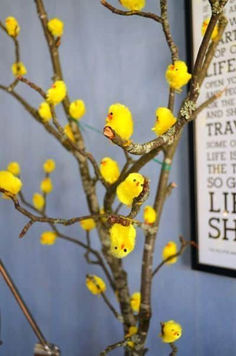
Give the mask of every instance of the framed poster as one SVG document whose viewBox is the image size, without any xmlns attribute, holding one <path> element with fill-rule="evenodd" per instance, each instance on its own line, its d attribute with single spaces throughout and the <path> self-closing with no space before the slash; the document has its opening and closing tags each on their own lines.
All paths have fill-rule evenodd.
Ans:
<svg viewBox="0 0 236 356">
<path fill-rule="evenodd" d="M 198 244 L 198 249 L 193 249 L 192 263 L 193 269 L 236 277 L 236 0 L 229 0 L 225 10 L 229 23 L 219 44 L 205 80 L 202 86 L 201 96 L 198 101 L 199 105 L 220 90 L 225 89 L 224 95 L 199 114 L 198 118 L 192 124 L 190 131 L 190 162 L 191 192 L 192 202 L 191 206 L 192 214 L 192 236 Z M 208 0 L 186 0 L 188 15 L 187 33 L 189 46 L 188 51 L 192 55 L 189 59 L 191 67 L 191 59 L 195 58 L 198 49 L 202 39 L 201 30 L 203 21 L 210 17 L 211 11 Z"/>
</svg>

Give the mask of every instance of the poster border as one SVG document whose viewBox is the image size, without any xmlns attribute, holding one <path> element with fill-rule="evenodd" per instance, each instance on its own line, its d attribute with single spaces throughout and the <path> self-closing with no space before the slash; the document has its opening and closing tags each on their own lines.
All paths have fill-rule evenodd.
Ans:
<svg viewBox="0 0 236 356">
<path fill-rule="evenodd" d="M 197 194 L 196 162 L 196 155 L 195 134 L 195 126 L 193 121 L 188 125 L 189 147 L 189 166 L 190 188 L 190 218 L 191 232 L 192 240 L 198 244 L 198 225 Z M 232 269 L 204 264 L 199 262 L 199 256 L 197 248 L 191 247 L 191 255 L 192 269 L 205 272 L 231 277 L 236 277 L 236 269 Z M 193 32 L 192 9 L 192 0 L 185 0 L 186 18 L 186 39 L 187 61 L 188 67 L 192 69 L 193 63 Z"/>
</svg>

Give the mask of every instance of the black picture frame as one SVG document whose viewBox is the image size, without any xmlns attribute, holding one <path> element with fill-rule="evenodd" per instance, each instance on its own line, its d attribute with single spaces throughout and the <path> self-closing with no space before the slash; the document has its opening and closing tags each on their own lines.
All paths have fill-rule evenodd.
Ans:
<svg viewBox="0 0 236 356">
<path fill-rule="evenodd" d="M 198 219 L 197 198 L 197 190 L 196 167 L 196 161 L 195 157 L 196 155 L 195 132 L 194 133 L 195 127 L 194 121 L 188 125 L 189 147 L 189 165 L 190 187 L 190 205 L 191 211 L 190 215 L 191 225 L 191 239 L 199 246 L 198 233 Z M 191 249 L 191 264 L 193 270 L 201 271 L 214 274 L 236 278 L 236 269 L 232 269 L 221 267 L 214 266 L 206 264 L 200 263 L 199 258 L 199 250 L 193 246 Z M 193 68 L 193 36 L 192 13 L 192 0 L 185 0 L 186 18 L 186 41 L 187 63 L 189 68 Z"/>
</svg>

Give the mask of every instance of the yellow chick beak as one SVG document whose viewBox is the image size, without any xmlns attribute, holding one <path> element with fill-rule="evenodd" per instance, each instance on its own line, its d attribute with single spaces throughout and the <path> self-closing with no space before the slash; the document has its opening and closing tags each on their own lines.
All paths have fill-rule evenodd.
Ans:
<svg viewBox="0 0 236 356">
<path fill-rule="evenodd" d="M 173 66 L 172 64 L 170 67 L 170 70 L 174 70 L 175 68 L 174 64 Z"/>
<path fill-rule="evenodd" d="M 106 165 L 106 161 L 101 161 L 101 165 L 105 166 Z"/>
</svg>

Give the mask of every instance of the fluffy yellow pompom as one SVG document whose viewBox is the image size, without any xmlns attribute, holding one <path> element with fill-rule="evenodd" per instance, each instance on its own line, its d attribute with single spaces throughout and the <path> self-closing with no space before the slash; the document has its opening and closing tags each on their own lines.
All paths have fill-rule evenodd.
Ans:
<svg viewBox="0 0 236 356">
<path fill-rule="evenodd" d="M 110 127 L 124 140 L 129 140 L 133 133 L 133 122 L 132 115 L 128 107 L 119 103 L 114 103 L 116 104 L 111 105 L 108 111 L 108 115 L 106 119 L 106 125 L 104 126 L 108 126 Z"/>
<path fill-rule="evenodd" d="M 23 185 L 21 180 L 13 175 L 11 172 L 7 171 L 0 171 L 0 188 L 1 188 L 9 192 L 14 195 L 15 195 L 19 193 Z"/>
<path fill-rule="evenodd" d="M 150 224 L 150 225 L 154 223 L 156 220 L 156 211 L 150 206 L 145 206 L 144 210 L 143 217 L 145 224 Z"/>
<path fill-rule="evenodd" d="M 161 323 L 161 327 L 162 327 L 160 336 L 163 342 L 168 343 L 172 343 L 179 339 L 182 335 L 182 329 L 181 325 L 173 320 L 171 320 Z"/>
<path fill-rule="evenodd" d="M 209 24 L 210 20 L 210 18 L 208 18 L 203 21 L 203 22 L 201 31 L 203 36 L 204 36 L 205 33 Z M 218 35 L 218 25 L 215 25 L 214 29 L 211 35 L 211 38 L 213 41 L 216 40 L 216 39 Z"/>
<path fill-rule="evenodd" d="M 32 200 L 33 204 L 34 207 L 38 210 L 42 210 L 45 204 L 45 200 L 43 196 L 41 194 L 37 193 L 36 192 L 33 196 Z"/>
<path fill-rule="evenodd" d="M 61 80 L 57 80 L 59 81 L 55 81 L 52 85 L 47 91 L 47 101 L 51 104 L 56 105 L 63 101 L 67 93 L 67 91 L 66 84 Z"/>
<path fill-rule="evenodd" d="M 176 122 L 177 120 L 169 109 L 165 107 L 159 107 L 156 111 L 156 121 L 155 125 L 152 129 L 156 134 L 157 135 L 161 135 L 168 131 Z"/>
<path fill-rule="evenodd" d="M 116 223 L 110 228 L 110 251 L 113 256 L 117 258 L 123 258 L 127 256 L 130 252 L 132 252 L 135 247 L 136 233 L 136 231 L 132 224 L 128 226 L 124 226 L 120 224 Z"/>
<path fill-rule="evenodd" d="M 52 115 L 50 107 L 48 103 L 47 102 L 43 102 L 39 105 L 38 112 L 40 116 L 44 122 L 48 122 L 52 119 Z"/>
<path fill-rule="evenodd" d="M 27 72 L 27 70 L 23 63 L 24 62 L 15 62 L 17 63 L 13 63 L 12 67 L 11 67 L 13 75 L 16 76 L 24 76 Z"/>
<path fill-rule="evenodd" d="M 69 109 L 70 116 L 75 119 L 78 120 L 82 118 L 82 116 L 84 116 L 86 112 L 86 108 L 85 104 L 83 100 L 77 100 L 72 102 L 71 103 Z"/>
<path fill-rule="evenodd" d="M 50 20 L 47 25 L 48 29 L 51 33 L 53 36 L 57 37 L 61 37 L 63 34 L 64 28 L 64 24 L 61 20 L 57 18 L 54 18 Z"/>
<path fill-rule="evenodd" d="M 50 177 L 47 177 L 43 179 L 41 183 L 40 187 L 43 193 L 44 192 L 45 194 L 49 194 L 53 189 L 53 185 L 51 180 Z"/>
<path fill-rule="evenodd" d="M 94 220 L 95 219 L 89 218 L 88 219 L 82 220 L 79 222 L 82 228 L 83 229 L 87 231 L 89 231 L 95 228 L 96 224 Z"/>
<path fill-rule="evenodd" d="M 138 327 L 136 326 L 132 326 L 128 328 L 130 329 L 129 330 L 128 333 L 124 336 L 129 337 L 130 337 L 136 334 L 137 334 L 138 330 Z M 134 342 L 132 341 L 128 341 L 127 344 L 130 348 L 133 348 L 134 346 Z"/>
<path fill-rule="evenodd" d="M 169 241 L 165 246 L 163 249 L 162 254 L 163 260 L 165 260 L 171 256 L 176 254 L 177 252 L 177 246 L 175 242 L 171 241 Z M 177 257 L 173 257 L 175 258 L 171 258 L 168 262 L 165 263 L 169 264 L 173 264 L 177 261 Z"/>
<path fill-rule="evenodd" d="M 128 176 L 123 182 L 119 184 L 116 191 L 118 199 L 124 204 L 128 206 L 132 205 L 133 200 L 134 198 L 139 196 L 139 195 L 142 191 L 143 190 L 144 178 L 141 174 L 137 173 L 132 173 L 128 175 Z"/>
<path fill-rule="evenodd" d="M 118 177 L 119 179 L 120 172 L 118 164 L 115 160 L 113 160 L 109 157 L 105 157 L 101 160 L 100 165 L 100 171 L 102 176 L 107 183 L 112 184 L 117 181 Z"/>
<path fill-rule="evenodd" d="M 171 88 L 176 89 L 174 90 L 180 91 L 181 88 L 188 83 L 192 76 L 189 72 L 188 74 L 188 69 L 186 63 L 183 61 L 175 61 L 174 64 L 170 64 L 167 68 L 166 73 L 166 79 Z"/>
<path fill-rule="evenodd" d="M 140 309 L 141 298 L 141 294 L 140 292 L 136 292 L 132 294 L 130 298 L 130 304 L 133 311 L 138 313 Z"/>
<path fill-rule="evenodd" d="M 129 10 L 134 11 L 138 11 L 142 10 L 145 6 L 146 4 L 146 0 L 120 0 L 121 5 Z"/>
<path fill-rule="evenodd" d="M 89 290 L 92 294 L 97 295 L 101 294 L 101 293 L 106 291 L 106 285 L 102 278 L 99 277 L 95 275 L 87 275 L 86 280 L 86 285 Z"/>
<path fill-rule="evenodd" d="M 48 159 L 48 161 L 47 159 L 43 165 L 43 168 L 46 173 L 51 173 L 55 170 L 56 166 L 56 164 L 54 160 L 52 159 Z"/>
<path fill-rule="evenodd" d="M 56 242 L 57 234 L 55 232 L 51 231 L 46 231 L 41 235 L 40 242 L 43 245 L 52 245 Z"/>
<path fill-rule="evenodd" d="M 64 132 L 67 137 L 73 142 L 75 142 L 75 139 L 71 128 L 69 124 L 66 124 L 64 127 Z"/>
<path fill-rule="evenodd" d="M 17 37 L 17 35 L 18 35 L 20 31 L 20 27 L 17 20 L 13 17 L 7 17 L 5 20 L 5 25 L 8 35 L 13 37 Z"/>
<path fill-rule="evenodd" d="M 10 162 L 7 167 L 7 170 L 12 173 L 12 174 L 16 176 L 20 175 L 21 169 L 21 168 L 18 162 Z"/>
</svg>

